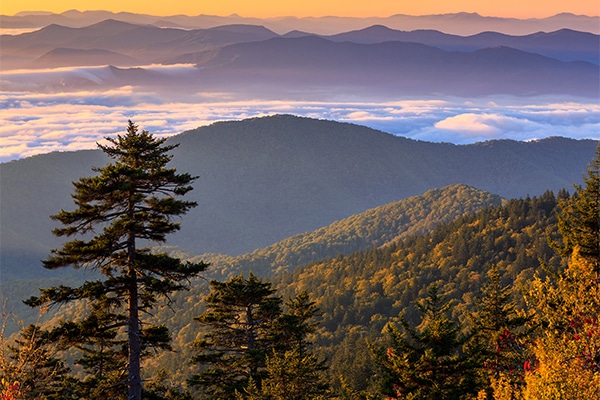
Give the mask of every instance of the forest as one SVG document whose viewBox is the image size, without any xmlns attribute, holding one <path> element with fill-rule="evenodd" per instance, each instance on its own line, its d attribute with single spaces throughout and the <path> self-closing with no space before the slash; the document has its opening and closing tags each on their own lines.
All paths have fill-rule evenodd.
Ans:
<svg viewBox="0 0 600 400">
<path fill-rule="evenodd" d="M 91 280 L 40 288 L 39 294 L 23 301 L 41 314 L 39 323 L 23 326 L 15 336 L 0 336 L 0 389 L 3 399 L 345 399 L 584 399 L 600 397 L 600 149 L 583 174 L 583 185 L 538 196 L 505 200 L 463 185 L 441 188 L 413 198 L 378 208 L 243 256 L 211 259 L 169 251 L 167 235 L 177 231 L 195 202 L 183 200 L 196 177 L 167 166 L 173 146 L 130 123 L 126 133 L 99 147 L 112 161 L 93 176 L 73 182 L 74 211 L 57 210 L 55 235 L 69 239 L 61 248 L 54 249 L 42 263 L 51 271 L 67 267 L 96 271 Z M 2 327 L 13 316 L 4 313 Z"/>
</svg>

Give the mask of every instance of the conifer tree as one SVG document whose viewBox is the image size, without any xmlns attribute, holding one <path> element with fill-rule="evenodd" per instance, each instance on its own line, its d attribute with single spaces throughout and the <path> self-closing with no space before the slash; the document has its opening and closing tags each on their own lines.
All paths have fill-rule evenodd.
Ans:
<svg viewBox="0 0 600 400">
<path fill-rule="evenodd" d="M 439 400 L 450 399 L 465 399 L 476 396 L 477 384 L 474 373 L 476 365 L 468 354 L 463 353 L 462 348 L 469 337 L 460 334 L 458 325 L 447 316 L 451 302 L 445 301 L 434 284 L 429 289 L 428 296 L 419 303 L 418 307 L 422 314 L 422 320 L 419 328 L 415 329 L 405 320 L 401 319 L 402 329 L 391 323 L 386 326 L 391 343 L 388 348 L 373 349 L 377 364 L 382 368 L 379 392 L 388 398 L 433 399 Z"/>
<path fill-rule="evenodd" d="M 52 218 L 65 225 L 52 231 L 59 237 L 77 237 L 65 243 L 60 249 L 52 250 L 52 255 L 44 263 L 44 268 L 55 269 L 70 266 L 76 268 L 87 268 L 103 275 L 102 279 L 87 282 L 76 288 L 62 286 L 40 290 L 42 294 L 27 301 L 30 306 L 62 304 L 84 300 L 92 312 L 80 321 L 68 321 L 53 331 L 56 336 L 90 350 L 95 347 L 97 352 L 85 353 L 79 361 L 87 369 L 96 371 L 99 377 L 105 376 L 108 362 L 119 360 L 119 369 L 128 371 L 118 382 L 111 382 L 111 389 L 128 387 L 119 397 L 140 400 L 142 395 L 141 357 L 149 348 L 166 348 L 170 339 L 166 327 L 152 325 L 143 321 L 141 314 L 149 311 L 160 300 L 166 298 L 174 291 L 185 289 L 187 281 L 207 268 L 205 263 L 185 263 L 166 254 L 155 254 L 147 246 L 152 242 L 163 243 L 167 235 L 179 229 L 180 223 L 173 219 L 189 211 L 196 203 L 177 199 L 193 189 L 191 185 L 195 178 L 188 174 L 178 174 L 175 169 L 166 167 L 172 158 L 168 153 L 177 146 L 168 144 L 145 131 L 138 131 L 138 127 L 129 121 L 126 134 L 107 139 L 108 145 L 98 145 L 101 150 L 114 161 L 101 168 L 93 168 L 97 175 L 80 179 L 73 183 L 75 190 L 72 196 L 77 208 L 73 211 L 62 210 Z M 112 361 L 104 357 L 98 349 L 108 351 L 106 346 L 111 349 Z M 121 347 L 126 354 L 125 360 L 117 357 Z"/>
<path fill-rule="evenodd" d="M 262 281 L 250 272 L 247 280 L 242 275 L 236 276 L 225 282 L 211 281 L 211 292 L 205 299 L 207 310 L 195 319 L 209 330 L 194 345 L 198 351 L 192 361 L 200 366 L 201 372 L 192 376 L 189 380 L 189 384 L 199 388 L 212 399 L 233 399 L 236 392 L 242 393 L 251 381 L 259 387 L 266 374 L 265 365 L 266 356 L 273 345 L 268 339 L 272 324 L 282 314 L 281 299 L 276 294 L 270 283 Z"/>
<path fill-rule="evenodd" d="M 596 158 L 588 165 L 587 174 L 584 178 L 585 186 L 575 185 L 576 193 L 571 197 L 562 198 L 559 204 L 560 210 L 558 214 L 558 226 L 562 240 L 561 243 L 554 242 L 555 247 L 562 256 L 569 257 L 577 246 L 579 257 L 584 257 L 596 273 L 600 274 L 600 143 L 596 150 Z"/>
<path fill-rule="evenodd" d="M 275 321 L 271 329 L 272 333 L 269 335 L 273 344 L 272 350 L 266 359 L 266 375 L 262 382 L 261 391 L 262 399 L 283 400 L 325 399 L 330 393 L 330 386 L 327 382 L 323 373 L 327 369 L 324 360 L 320 360 L 310 349 L 311 345 L 308 336 L 314 333 L 318 324 L 315 319 L 319 312 L 315 302 L 311 300 L 307 292 L 303 292 L 285 303 L 288 310 Z"/>
<path fill-rule="evenodd" d="M 532 330 L 527 324 L 530 319 L 524 312 L 518 312 L 512 299 L 512 287 L 508 285 L 503 286 L 497 266 L 493 265 L 488 272 L 489 281 L 482 288 L 482 296 L 476 304 L 476 309 L 472 316 L 473 323 L 476 331 L 471 346 L 481 352 L 483 372 L 490 381 L 490 389 L 488 393 L 488 398 L 511 400 L 518 398 L 521 391 L 525 372 L 523 366 L 530 356 L 528 350 L 529 338 Z"/>
</svg>

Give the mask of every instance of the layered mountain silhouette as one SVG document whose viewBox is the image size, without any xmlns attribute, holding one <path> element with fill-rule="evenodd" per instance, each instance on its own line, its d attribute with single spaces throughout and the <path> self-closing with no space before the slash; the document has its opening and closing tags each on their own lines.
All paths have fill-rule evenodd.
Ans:
<svg viewBox="0 0 600 400">
<path fill-rule="evenodd" d="M 472 52 L 450 52 L 422 44 L 406 42 L 387 42 L 371 44 L 339 43 L 316 37 L 309 36 L 297 38 L 276 38 L 258 42 L 230 45 L 219 49 L 181 57 L 169 61 L 181 63 L 196 63 L 200 69 L 200 78 L 206 85 L 243 87 L 247 83 L 288 87 L 353 87 L 366 93 L 431 94 L 437 93 L 469 96 L 495 94 L 536 95 L 549 93 L 579 95 L 589 97 L 597 96 L 600 83 L 600 70 L 597 65 L 586 62 L 564 62 L 507 47 L 486 48 Z"/>
<path fill-rule="evenodd" d="M 370 44 L 391 41 L 414 42 L 428 45 L 449 51 L 473 51 L 484 48 L 497 47 L 509 47 L 523 51 L 530 52 L 565 61 L 587 61 L 598 64 L 600 60 L 600 37 L 595 34 L 568 29 L 562 29 L 551 32 L 537 32 L 529 35 L 517 36 L 488 31 L 469 36 L 462 36 L 443 33 L 437 30 L 424 30 L 406 31 L 394 30 L 382 25 L 376 25 L 361 30 L 353 31 L 325 37 L 334 41 L 347 41 L 357 43 Z M 296 37 L 301 35 L 296 33 Z"/>
<path fill-rule="evenodd" d="M 229 44 L 263 40 L 278 35 L 260 26 L 250 26 L 236 25 L 215 27 L 211 29 L 193 30 L 162 28 L 150 25 L 137 25 L 112 19 L 108 19 L 92 25 L 80 28 L 74 28 L 53 24 L 36 31 L 14 36 L 2 35 L 3 54 L 10 66 L 11 56 L 19 59 L 20 67 L 42 67 L 55 66 L 41 63 L 39 58 L 58 49 L 85 50 L 101 50 L 118 53 L 135 58 L 140 65 L 158 63 L 181 54 L 210 49 Z M 111 64 L 123 66 L 130 64 L 115 62 L 108 57 L 104 60 L 98 59 L 93 65 L 104 65 Z M 81 65 L 73 62 L 68 57 L 60 61 L 61 66 Z M 28 64 L 21 60 L 28 57 L 38 61 L 34 64 Z"/>
<path fill-rule="evenodd" d="M 53 24 L 31 33 L 2 36 L 3 69 L 97 66 L 112 66 L 111 74 L 101 71 L 71 74 L 67 69 L 50 78 L 25 76 L 26 84 L 43 89 L 49 84 L 44 80 L 59 81 L 64 90 L 129 85 L 168 89 L 172 86 L 195 93 L 201 90 L 227 91 L 255 96 L 281 92 L 291 93 L 316 89 L 363 93 L 367 95 L 444 95 L 475 96 L 496 94 L 523 95 L 541 95 L 552 94 L 597 97 L 600 84 L 599 54 L 600 35 L 564 29 L 548 33 L 517 36 L 488 32 L 466 37 L 446 34 L 439 31 L 400 31 L 381 26 L 324 37 L 297 32 L 282 36 L 262 26 L 234 24 L 204 29 L 187 30 L 136 24 L 110 19 L 86 27 L 74 28 Z M 152 64 L 190 64 L 196 67 L 194 71 L 174 76 L 155 75 L 142 66 Z M 21 78 L 12 74 L 7 87 Z"/>
<path fill-rule="evenodd" d="M 581 174 L 595 154 L 596 141 L 553 138 L 533 142 L 493 141 L 470 145 L 458 145 L 415 141 L 356 125 L 281 115 L 233 122 L 222 122 L 183 133 L 169 140 L 180 145 L 174 152 L 173 164 L 180 171 L 199 176 L 189 197 L 200 205 L 183 218 L 181 231 L 169 238 L 168 244 L 179 247 L 193 254 L 214 253 L 237 255 L 270 245 L 292 235 L 311 231 L 365 210 L 452 184 L 464 184 L 507 198 L 541 194 L 547 190 L 570 189 L 575 182 L 581 182 Z M 80 177 L 93 175 L 92 166 L 104 166 L 108 161 L 100 151 L 80 151 L 40 155 L 0 165 L 0 195 L 2 228 L 0 250 L 3 279 L 18 276 L 39 277 L 57 273 L 42 270 L 39 260 L 49 255 L 49 249 L 60 244 L 50 233 L 56 224 L 48 217 L 62 209 L 73 209 L 71 182 Z"/>
<path fill-rule="evenodd" d="M 444 32 L 459 35 L 471 35 L 487 31 L 493 31 L 516 35 L 525 35 L 542 31 L 549 32 L 565 28 L 600 34 L 600 29 L 597 16 L 593 17 L 563 13 L 545 18 L 518 19 L 482 16 L 478 14 L 462 12 L 458 13 L 415 16 L 399 14 L 388 17 L 355 18 L 335 17 L 305 18 L 287 17 L 267 18 L 263 19 L 242 17 L 236 14 L 225 17 L 207 15 L 189 16 L 184 15 L 160 16 L 122 12 L 116 13 L 105 11 L 83 11 L 71 10 L 60 14 L 46 13 L 20 13 L 14 16 L 0 15 L 2 26 L 6 28 L 29 28 L 42 27 L 52 24 L 57 24 L 73 27 L 81 27 L 91 25 L 109 19 L 114 19 L 136 24 L 154 25 L 161 27 L 179 27 L 189 29 L 204 29 L 223 25 L 240 24 L 262 25 L 281 34 L 295 30 L 328 35 L 365 28 L 372 25 L 384 25 L 394 29 L 410 30 L 423 29 L 438 29 Z"/>
</svg>

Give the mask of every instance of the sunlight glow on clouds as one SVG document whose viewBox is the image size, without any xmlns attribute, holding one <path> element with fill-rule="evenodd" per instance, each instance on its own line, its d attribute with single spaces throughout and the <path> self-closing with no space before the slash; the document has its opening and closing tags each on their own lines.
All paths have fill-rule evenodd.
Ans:
<svg viewBox="0 0 600 400">
<path fill-rule="evenodd" d="M 432 99 L 372 99 L 345 101 L 338 96 L 319 101 L 252 99 L 240 100 L 234 93 L 195 93 L 182 96 L 128 86 L 102 90 L 77 90 L 69 92 L 36 92 L 17 90 L 0 92 L 0 161 L 4 162 L 41 153 L 95 148 L 98 141 L 124 131 L 129 118 L 143 129 L 162 137 L 176 134 L 221 120 L 234 120 L 283 113 L 355 123 L 398 135 L 420 140 L 450 142 L 459 144 L 492 139 L 530 140 L 552 136 L 600 139 L 600 105 L 586 100 L 566 99 L 499 97 L 474 99 L 454 98 Z"/>
</svg>

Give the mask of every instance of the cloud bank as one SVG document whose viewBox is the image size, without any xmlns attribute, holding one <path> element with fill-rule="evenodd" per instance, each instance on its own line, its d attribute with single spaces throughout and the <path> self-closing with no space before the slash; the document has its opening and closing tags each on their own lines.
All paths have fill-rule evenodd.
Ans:
<svg viewBox="0 0 600 400">
<path fill-rule="evenodd" d="M 600 140 L 600 105 L 589 100 L 540 97 L 502 97 L 470 99 L 460 98 L 394 99 L 371 99 L 354 96 L 314 94 L 314 100 L 299 99 L 281 100 L 270 98 L 240 98 L 238 94 L 208 92 L 180 94 L 131 86 L 63 91 L 38 85 L 33 90 L 26 85 L 36 85 L 43 73 L 38 71 L 32 80 L 31 72 L 23 71 L 11 75 L 11 86 L 3 85 L 0 94 L 0 163 L 42 153 L 96 148 L 96 143 L 107 137 L 123 132 L 129 118 L 143 129 L 162 137 L 173 135 L 218 121 L 242 119 L 282 113 L 360 124 L 393 134 L 419 140 L 463 144 L 495 139 L 533 140 L 552 136 L 564 136 L 578 139 L 587 138 Z M 185 73 L 185 67 L 180 67 L 172 73 Z M 51 72 L 66 74 L 73 71 Z"/>
</svg>

